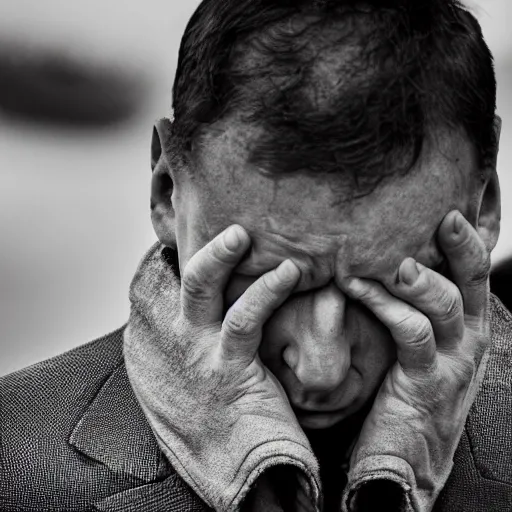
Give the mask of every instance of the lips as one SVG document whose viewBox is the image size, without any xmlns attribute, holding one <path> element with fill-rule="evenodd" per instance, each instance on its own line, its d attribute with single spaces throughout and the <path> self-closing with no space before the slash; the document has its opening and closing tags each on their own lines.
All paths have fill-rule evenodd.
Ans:
<svg viewBox="0 0 512 512">
<path fill-rule="evenodd" d="M 364 390 L 361 375 L 355 368 L 351 367 L 347 376 L 343 383 L 335 390 L 327 392 L 311 391 L 301 388 L 299 383 L 295 381 L 290 384 L 286 382 L 282 383 L 287 394 L 292 407 L 297 416 L 301 416 L 322 415 L 326 416 L 331 415 L 339 416 L 347 413 L 358 407 L 364 394 Z"/>
<path fill-rule="evenodd" d="M 322 403 L 317 403 L 313 400 L 307 404 L 298 400 L 290 399 L 291 406 L 301 426 L 312 429 L 327 428 L 347 418 L 359 410 L 362 404 L 362 400 L 361 387 L 353 382 L 350 388 L 345 388 L 345 392 L 340 393 L 338 397 Z"/>
<path fill-rule="evenodd" d="M 296 406 L 292 404 L 293 411 L 297 414 L 309 415 L 312 414 L 335 414 L 344 411 L 347 407 L 343 407 L 331 408 L 333 409 L 319 407 L 317 408 L 305 408 L 300 406 Z"/>
<path fill-rule="evenodd" d="M 328 412 L 323 412 L 309 411 L 295 408 L 294 411 L 298 420 L 300 425 L 304 428 L 313 429 L 325 429 L 333 426 L 346 418 L 350 415 L 350 411 L 346 409 Z"/>
</svg>

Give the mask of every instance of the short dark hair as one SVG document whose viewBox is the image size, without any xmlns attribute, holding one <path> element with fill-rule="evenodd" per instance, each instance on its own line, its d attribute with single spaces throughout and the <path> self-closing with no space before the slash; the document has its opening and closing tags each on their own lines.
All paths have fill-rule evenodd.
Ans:
<svg viewBox="0 0 512 512">
<path fill-rule="evenodd" d="M 496 103 L 496 82 L 492 55 L 484 40 L 478 20 L 457 0 L 203 0 L 189 22 L 182 39 L 173 91 L 174 137 L 184 149 L 208 127 L 229 115 L 241 115 L 244 120 L 262 126 L 262 134 L 251 146 L 249 160 L 271 173 L 299 171 L 350 173 L 358 184 L 368 183 L 373 186 L 388 173 L 409 170 L 418 159 L 426 136 L 439 127 L 462 129 L 474 146 L 482 168 L 496 147 L 494 126 Z M 320 77 L 318 64 L 327 54 L 329 61 L 321 69 L 335 66 L 335 80 Z"/>
</svg>

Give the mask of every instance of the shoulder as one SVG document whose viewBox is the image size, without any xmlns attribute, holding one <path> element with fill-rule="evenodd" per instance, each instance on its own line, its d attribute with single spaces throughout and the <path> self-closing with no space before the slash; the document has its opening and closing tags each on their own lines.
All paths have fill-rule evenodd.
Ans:
<svg viewBox="0 0 512 512">
<path fill-rule="evenodd" d="M 485 510 L 503 512 L 512 510 L 512 315 L 497 297 L 491 295 L 491 341 L 485 373 L 479 392 L 470 411 L 462 437 L 454 458 L 453 470 L 436 506 L 435 511 L 451 511 L 478 512 Z"/>
<path fill-rule="evenodd" d="M 466 431 L 470 441 L 472 454 L 477 471 L 482 477 L 512 487 L 512 329 L 512 315 L 499 299 L 491 296 L 491 328 L 492 334 L 488 360 L 485 375 L 478 394 L 469 415 L 466 425 Z"/>
<path fill-rule="evenodd" d="M 85 464 L 69 444 L 69 437 L 81 416 L 107 379 L 123 362 L 123 327 L 109 334 L 64 354 L 0 378 L 0 506 L 1 510 L 38 510 L 48 509 L 50 502 L 38 500 L 55 499 L 50 506 L 57 511 L 66 495 L 79 495 L 78 491 L 73 489 L 76 473 L 80 472 L 83 486 L 87 475 L 80 466 Z M 89 467 L 91 478 L 94 471 Z"/>
<path fill-rule="evenodd" d="M 4 426 L 23 419 L 30 422 L 42 420 L 50 421 L 46 413 L 51 412 L 53 418 L 57 412 L 70 414 L 72 406 L 79 407 L 79 403 L 87 401 L 88 394 L 94 394 L 94 384 L 99 383 L 123 361 L 122 349 L 124 326 L 100 338 L 68 352 L 0 378 L 0 406 L 1 414 L 0 421 Z"/>
</svg>

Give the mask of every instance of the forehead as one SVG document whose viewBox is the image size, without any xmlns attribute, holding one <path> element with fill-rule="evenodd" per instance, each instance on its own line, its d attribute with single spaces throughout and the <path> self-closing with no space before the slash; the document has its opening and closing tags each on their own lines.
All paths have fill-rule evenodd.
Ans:
<svg viewBox="0 0 512 512">
<path fill-rule="evenodd" d="M 437 137 L 435 142 L 427 141 L 419 161 L 405 176 L 393 176 L 384 180 L 371 192 L 359 197 L 353 183 L 340 174 L 317 175 L 298 173 L 275 176 L 246 163 L 248 135 L 229 128 L 218 137 L 210 141 L 207 160 L 196 161 L 197 185 L 201 195 L 199 208 L 203 210 L 203 222 L 210 238 L 230 224 L 239 223 L 250 233 L 252 241 L 251 251 L 237 270 L 241 274 L 256 276 L 273 268 L 286 258 L 293 258 L 308 278 L 303 288 L 322 286 L 335 276 L 356 275 L 384 280 L 393 279 L 399 264 L 405 257 L 412 256 L 429 265 L 438 264 L 441 257 L 436 248 L 435 233 L 443 217 L 452 209 L 467 210 L 469 198 L 468 189 L 474 162 L 473 154 L 465 140 L 456 136 Z"/>
</svg>

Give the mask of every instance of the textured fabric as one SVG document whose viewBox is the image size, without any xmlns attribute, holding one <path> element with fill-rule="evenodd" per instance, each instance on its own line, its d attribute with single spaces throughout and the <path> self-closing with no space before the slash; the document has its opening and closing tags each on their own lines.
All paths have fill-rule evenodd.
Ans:
<svg viewBox="0 0 512 512">
<path fill-rule="evenodd" d="M 259 393 L 254 399 L 254 409 L 246 402 L 243 407 L 232 407 L 224 392 L 213 384 L 211 379 L 201 382 L 201 372 L 195 371 L 193 379 L 189 377 L 196 351 L 191 348 L 200 342 L 180 334 L 168 319 L 180 311 L 181 283 L 162 257 L 163 244 L 157 243 L 147 253 L 137 269 L 130 288 L 131 311 L 128 326 L 124 333 L 126 361 L 128 375 L 162 449 L 180 475 L 205 502 L 217 510 L 229 512 L 238 510 L 256 481 L 269 468 L 282 465 L 297 468 L 304 476 L 296 480 L 297 497 L 307 493 L 310 501 L 298 501 L 293 508 L 305 512 L 314 512 L 319 509 L 320 481 L 318 464 L 307 438 L 291 410 L 285 416 L 281 408 L 289 405 L 284 394 L 282 404 L 274 410 L 270 406 L 261 411 Z M 170 357 L 165 360 L 160 350 L 150 350 L 163 344 Z M 208 394 L 213 385 L 216 393 Z"/>
<path fill-rule="evenodd" d="M 192 494 L 184 482 L 175 474 L 161 482 L 157 482 L 132 489 L 126 492 L 122 492 L 107 498 L 94 506 L 93 509 L 99 512 L 115 512 L 138 511 L 150 512 L 177 511 L 202 512 L 205 510 L 203 503 Z"/>
<path fill-rule="evenodd" d="M 137 403 L 130 387 L 126 385 L 126 371 L 124 365 L 120 365 L 107 380 L 88 408 L 86 413 L 73 429 L 69 442 L 82 453 L 102 462 L 113 471 L 128 474 L 149 481 L 157 477 L 160 455 L 158 448 L 152 440 L 151 431 L 140 412 Z M 111 415 L 113 407 L 126 420 L 119 422 L 119 416 Z M 133 411 L 138 413 L 136 418 Z"/>
<path fill-rule="evenodd" d="M 0 379 L 0 511 L 64 512 L 85 511 L 126 512 L 201 512 L 209 510 L 181 479 L 163 456 L 133 394 L 124 368 L 122 351 L 123 333 L 122 329 L 65 354 Z M 479 394 L 472 408 L 454 459 L 453 470 L 434 508 L 434 512 L 510 512 L 512 508 L 512 438 L 510 432 L 512 420 L 512 317 L 497 299 L 492 298 L 492 345 L 486 374 Z M 386 501 L 381 501 L 379 510 L 388 510 Z"/>
<path fill-rule="evenodd" d="M 512 419 L 512 315 L 497 298 L 491 296 L 492 308 L 492 342 L 486 374 L 479 393 L 470 411 L 465 430 L 455 454 L 453 470 L 434 508 L 434 512 L 510 512 L 512 508 L 512 435 L 511 431 Z"/>
<path fill-rule="evenodd" d="M 124 327 L 113 333 L 65 354 L 0 379 L 0 511 L 68 512 L 97 510 L 132 512 L 138 511 L 157 512 L 207 511 L 207 507 L 194 495 L 163 458 L 144 416 L 134 397 L 124 368 L 122 350 Z"/>
</svg>

